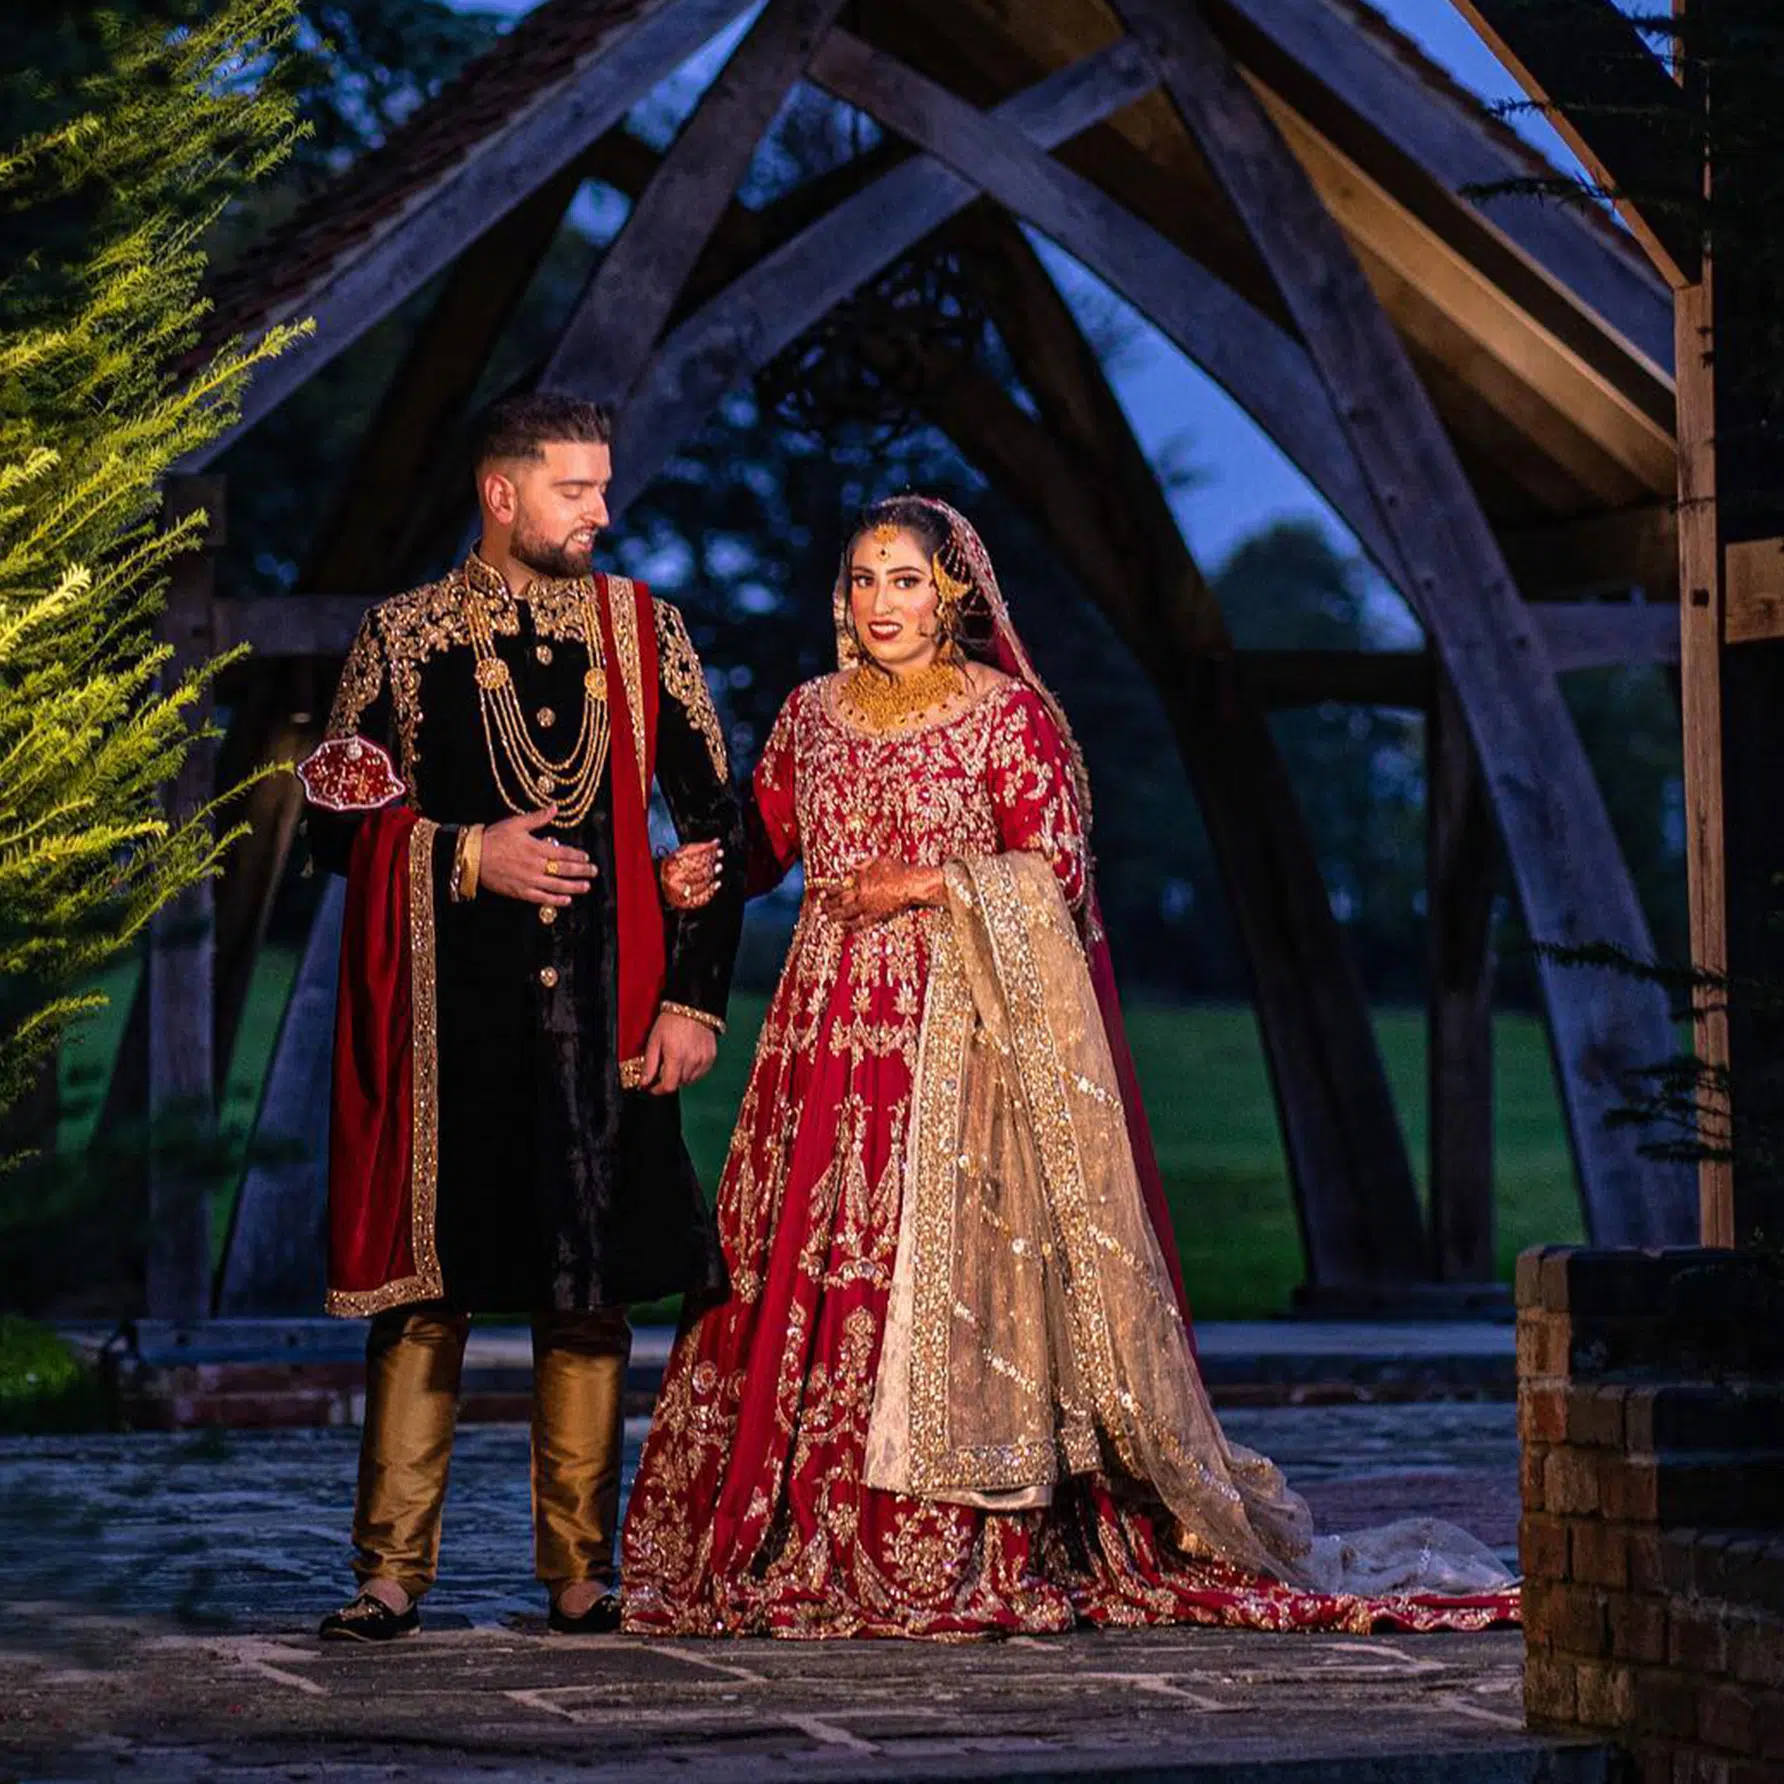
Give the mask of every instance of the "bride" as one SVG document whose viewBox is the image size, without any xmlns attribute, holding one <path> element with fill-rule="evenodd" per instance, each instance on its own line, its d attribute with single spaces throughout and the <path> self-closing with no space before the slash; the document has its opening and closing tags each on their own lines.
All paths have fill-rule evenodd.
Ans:
<svg viewBox="0 0 1784 1784">
<path fill-rule="evenodd" d="M 623 1540 L 624 1626 L 633 1633 L 956 1638 L 1097 1624 L 1218 1623 L 1270 1629 L 1479 1628 L 1518 1616 L 1516 1590 L 1493 1555 L 1460 1529 L 1419 1520 L 1347 1537 L 1321 1536 L 1272 1463 L 1224 1439 L 1199 1377 L 1158 1175 L 1129 1060 L 1092 887 L 1086 776 L 1063 716 L 1022 650 L 977 532 L 944 502 L 903 496 L 870 508 L 845 550 L 834 599 L 840 671 L 797 688 L 781 711 L 754 776 L 748 889 L 761 893 L 802 862 L 806 894 L 786 965 L 765 1021 L 717 1200 L 733 1295 L 687 1324 L 674 1350 L 633 1491 Z M 688 849 L 664 869 L 671 903 L 698 905 L 724 870 L 710 851 Z"/>
</svg>

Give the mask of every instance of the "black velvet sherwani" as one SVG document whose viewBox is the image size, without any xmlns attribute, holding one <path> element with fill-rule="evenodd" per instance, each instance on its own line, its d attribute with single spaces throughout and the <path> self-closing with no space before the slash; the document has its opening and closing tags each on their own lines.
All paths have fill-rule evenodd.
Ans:
<svg viewBox="0 0 1784 1784">
<path fill-rule="evenodd" d="M 540 581 L 518 598 L 476 557 L 443 580 L 381 604 L 363 622 L 341 679 L 328 733 L 371 740 L 389 751 L 418 811 L 441 826 L 434 840 L 439 1133 L 436 1232 L 447 1304 L 465 1311 L 572 1311 L 680 1293 L 722 1293 L 726 1277 L 708 1208 L 682 1141 L 677 1097 L 623 1088 L 616 1031 L 617 957 L 612 774 L 637 755 L 615 746 L 593 807 L 575 827 L 547 834 L 587 852 L 599 871 L 591 888 L 559 912 L 486 893 L 455 903 L 451 885 L 459 828 L 509 817 L 491 762 L 501 737 L 485 730 L 465 605 L 480 602 L 534 738 L 548 755 L 567 754 L 581 722 L 589 651 L 583 636 L 584 584 Z M 666 913 L 668 963 L 664 1002 L 721 1029 L 742 914 L 742 820 L 719 725 L 698 660 L 675 608 L 653 602 L 659 679 L 655 778 L 682 841 L 720 839 L 733 868 L 719 897 L 696 914 Z M 310 807 L 312 853 L 324 867 L 345 873 L 358 816 Z"/>
</svg>

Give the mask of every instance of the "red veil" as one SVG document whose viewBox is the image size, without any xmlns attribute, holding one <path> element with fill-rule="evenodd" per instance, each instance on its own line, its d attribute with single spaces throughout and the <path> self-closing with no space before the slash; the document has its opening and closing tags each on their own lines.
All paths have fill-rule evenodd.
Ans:
<svg viewBox="0 0 1784 1784">
<path fill-rule="evenodd" d="M 1082 938 L 1103 1027 L 1122 1093 L 1126 1123 L 1147 1214 L 1168 1270 L 1178 1304 L 1193 1344 L 1193 1324 L 1161 1175 L 1127 1036 L 1092 871 L 1081 914 Z M 1042 700 L 1064 739 L 1076 775 L 1078 796 L 1088 831 L 1092 799 L 1084 760 L 1059 701 L 1038 674 L 1014 626 L 987 551 L 976 529 L 952 506 L 936 497 L 915 498 L 944 519 L 950 531 L 946 567 L 983 602 L 992 627 L 988 653 L 995 666 L 1026 685 Z M 850 635 L 846 624 L 847 562 L 836 591 L 836 629 L 844 667 L 849 667 Z"/>
</svg>

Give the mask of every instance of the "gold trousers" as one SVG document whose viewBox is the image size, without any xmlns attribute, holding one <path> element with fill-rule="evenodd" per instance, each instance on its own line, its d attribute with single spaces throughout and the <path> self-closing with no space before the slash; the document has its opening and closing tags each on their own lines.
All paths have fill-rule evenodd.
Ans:
<svg viewBox="0 0 1784 1784">
<path fill-rule="evenodd" d="M 367 1391 L 354 1523 L 355 1573 L 360 1581 L 388 1578 L 419 1599 L 436 1577 L 440 1534 L 469 1318 L 432 1303 L 392 1310 L 372 1318 L 367 1348 Z M 623 1389 L 632 1333 L 622 1310 L 543 1314 L 533 1320 L 532 1477 L 536 1573 L 554 1594 L 575 1581 L 612 1582 L 619 1505 L 623 1433 Z"/>
</svg>

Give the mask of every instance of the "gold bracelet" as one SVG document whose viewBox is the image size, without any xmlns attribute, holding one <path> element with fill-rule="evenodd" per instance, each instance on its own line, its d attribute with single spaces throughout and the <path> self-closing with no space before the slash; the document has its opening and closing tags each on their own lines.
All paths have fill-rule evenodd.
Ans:
<svg viewBox="0 0 1784 1784">
<path fill-rule="evenodd" d="M 466 901 L 473 900 L 477 895 L 480 879 L 481 851 L 486 827 L 480 823 L 468 827 L 462 834 L 463 848 L 463 872 L 461 884 L 461 898 Z"/>
<path fill-rule="evenodd" d="M 709 1012 L 679 1002 L 665 1001 L 659 1005 L 660 1013 L 675 1013 L 695 1021 L 721 1035 L 726 1032 L 726 1024 L 723 1019 Z"/>
<path fill-rule="evenodd" d="M 469 831 L 461 826 L 455 834 L 453 860 L 449 884 L 449 897 L 452 902 L 462 902 L 464 895 L 465 858 Z"/>
</svg>

